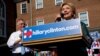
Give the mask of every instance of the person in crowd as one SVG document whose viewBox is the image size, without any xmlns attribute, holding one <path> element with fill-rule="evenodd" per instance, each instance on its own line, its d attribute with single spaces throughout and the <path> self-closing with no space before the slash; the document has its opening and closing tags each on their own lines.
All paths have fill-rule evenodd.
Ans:
<svg viewBox="0 0 100 56">
<path fill-rule="evenodd" d="M 11 49 L 12 53 L 13 56 L 34 56 L 32 52 L 32 51 L 33 50 L 28 47 L 23 46 L 22 39 L 22 33 L 23 29 L 26 25 L 24 20 L 20 18 L 16 19 L 16 31 L 12 33 L 11 34 L 7 42 L 8 47 Z"/>
<path fill-rule="evenodd" d="M 63 43 L 57 46 L 58 50 L 58 56 L 69 56 L 67 55 L 72 56 L 88 56 L 87 51 L 86 53 L 86 48 L 84 47 L 82 47 L 78 45 L 73 41 L 67 43 L 65 42 L 61 42 Z M 60 12 L 61 13 L 57 14 L 55 21 L 56 22 L 64 21 L 68 20 L 79 19 L 77 18 L 76 9 L 73 3 L 62 3 L 60 10 Z M 71 44 L 74 43 L 73 45 Z M 74 23 L 74 22 L 73 21 L 73 23 Z"/>
</svg>

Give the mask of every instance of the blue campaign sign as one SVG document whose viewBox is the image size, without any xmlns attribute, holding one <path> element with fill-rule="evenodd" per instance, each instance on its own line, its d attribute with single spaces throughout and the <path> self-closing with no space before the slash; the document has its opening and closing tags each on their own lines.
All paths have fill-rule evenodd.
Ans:
<svg viewBox="0 0 100 56">
<path fill-rule="evenodd" d="M 81 27 L 80 20 L 78 19 L 73 19 L 71 20 L 70 20 L 58 22 L 51 23 L 37 26 L 28 27 L 24 28 L 23 33 L 23 38 L 22 36 L 23 42 L 25 42 L 35 40 L 40 40 L 52 38 L 55 38 L 63 36 L 67 36 L 77 34 L 81 34 Z"/>
<path fill-rule="evenodd" d="M 100 34 L 99 31 L 92 31 L 94 32 L 90 32 L 91 37 L 95 40 L 99 38 L 100 38 Z"/>
</svg>

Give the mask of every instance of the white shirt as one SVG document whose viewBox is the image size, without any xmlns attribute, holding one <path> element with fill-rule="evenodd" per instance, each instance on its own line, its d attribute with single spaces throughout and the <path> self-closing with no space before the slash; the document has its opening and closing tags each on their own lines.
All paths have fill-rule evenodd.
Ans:
<svg viewBox="0 0 100 56">
<path fill-rule="evenodd" d="M 21 53 L 21 48 L 22 46 L 20 41 L 16 46 L 17 47 L 14 47 L 15 41 L 16 43 L 16 40 L 20 39 L 21 31 L 15 31 L 17 32 L 13 32 L 10 36 L 7 42 L 8 47 L 11 48 L 12 48 L 12 53 Z M 25 47 L 23 48 L 25 48 L 25 52 L 29 52 L 31 50 L 29 48 Z"/>
</svg>

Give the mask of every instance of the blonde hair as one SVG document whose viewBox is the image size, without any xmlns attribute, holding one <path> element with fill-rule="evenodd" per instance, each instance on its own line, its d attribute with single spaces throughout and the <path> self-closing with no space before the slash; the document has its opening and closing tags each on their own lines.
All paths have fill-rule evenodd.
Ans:
<svg viewBox="0 0 100 56">
<path fill-rule="evenodd" d="M 60 9 L 60 13 L 62 11 L 62 7 L 65 5 L 67 5 L 71 7 L 73 13 L 72 17 L 75 18 L 76 18 L 76 9 L 74 5 L 75 4 L 69 3 L 62 3 Z"/>
</svg>

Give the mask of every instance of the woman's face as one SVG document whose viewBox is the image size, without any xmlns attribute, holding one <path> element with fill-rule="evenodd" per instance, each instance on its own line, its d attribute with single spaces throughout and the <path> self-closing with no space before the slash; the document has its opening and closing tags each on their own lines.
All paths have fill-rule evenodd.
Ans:
<svg viewBox="0 0 100 56">
<path fill-rule="evenodd" d="M 64 5 L 62 8 L 61 12 L 64 16 L 65 19 L 69 19 L 72 18 L 73 12 L 72 13 L 72 8 L 68 5 Z"/>
</svg>

